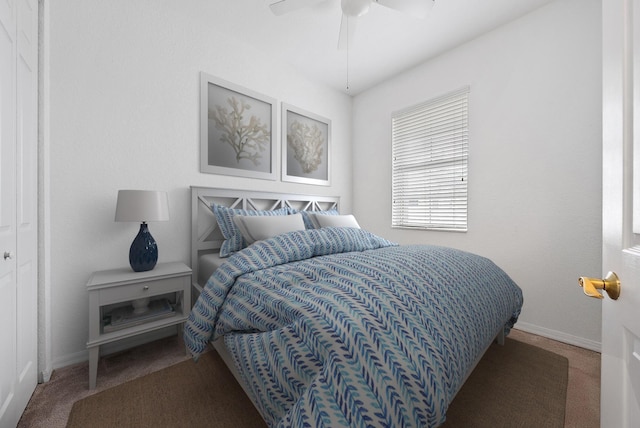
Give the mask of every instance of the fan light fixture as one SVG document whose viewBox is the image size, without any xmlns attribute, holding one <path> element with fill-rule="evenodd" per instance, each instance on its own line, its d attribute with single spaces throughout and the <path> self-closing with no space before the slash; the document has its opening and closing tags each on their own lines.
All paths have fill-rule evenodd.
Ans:
<svg viewBox="0 0 640 428">
<path fill-rule="evenodd" d="M 344 14 L 351 17 L 359 17 L 363 15 L 369 11 L 371 3 L 371 0 L 341 0 L 341 7 Z"/>
<path fill-rule="evenodd" d="M 367 13 L 373 3 L 391 9 L 420 18 L 424 18 L 427 13 L 433 6 L 435 0 L 341 0 L 341 6 L 342 18 L 338 40 L 338 49 L 346 49 L 348 39 L 353 37 L 358 19 L 349 19 L 360 17 Z M 265 0 L 274 14 L 278 16 L 305 8 L 329 0 Z"/>
<path fill-rule="evenodd" d="M 340 29 L 338 37 L 338 50 L 347 50 L 347 82 L 346 89 L 349 90 L 349 39 L 353 39 L 357 20 L 351 18 L 357 18 L 366 14 L 373 3 L 407 14 L 412 15 L 418 18 L 423 18 L 426 14 L 433 6 L 435 0 L 341 0 L 341 7 L 342 15 Z M 274 14 L 278 16 L 320 3 L 329 0 L 265 0 Z"/>
</svg>

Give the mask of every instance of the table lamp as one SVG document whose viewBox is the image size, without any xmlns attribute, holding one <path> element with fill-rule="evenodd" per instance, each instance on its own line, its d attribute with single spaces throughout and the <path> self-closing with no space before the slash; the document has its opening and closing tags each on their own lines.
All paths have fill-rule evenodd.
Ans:
<svg viewBox="0 0 640 428">
<path fill-rule="evenodd" d="M 148 230 L 147 221 L 167 221 L 169 218 L 167 193 L 160 191 L 134 190 L 119 190 L 118 194 L 115 221 L 120 222 L 141 222 L 139 232 L 131 244 L 129 255 L 129 261 L 133 270 L 137 272 L 149 271 L 155 267 L 158 257 L 158 250 L 156 242 Z"/>
</svg>

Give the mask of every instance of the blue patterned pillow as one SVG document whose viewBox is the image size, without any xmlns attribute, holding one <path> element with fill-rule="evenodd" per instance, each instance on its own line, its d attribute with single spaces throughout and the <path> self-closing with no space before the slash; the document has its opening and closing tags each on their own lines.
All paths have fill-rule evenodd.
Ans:
<svg viewBox="0 0 640 428">
<path fill-rule="evenodd" d="M 247 246 L 243 238 L 240 230 L 233 221 L 234 215 L 255 216 L 263 216 L 286 215 L 290 214 L 289 208 L 283 208 L 275 210 L 252 210 L 234 209 L 216 204 L 212 204 L 211 208 L 216 218 L 222 234 L 225 239 L 220 249 L 220 257 L 228 257 L 233 253 L 239 251 Z"/>
<path fill-rule="evenodd" d="M 317 229 L 321 227 L 317 223 L 314 218 L 314 214 L 327 215 L 339 215 L 337 208 L 333 208 L 325 211 L 298 211 L 302 214 L 304 223 L 306 229 Z"/>
</svg>

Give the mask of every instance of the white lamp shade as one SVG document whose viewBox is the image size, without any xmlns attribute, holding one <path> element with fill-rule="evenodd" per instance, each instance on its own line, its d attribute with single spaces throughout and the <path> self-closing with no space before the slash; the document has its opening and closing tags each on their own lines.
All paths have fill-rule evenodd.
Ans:
<svg viewBox="0 0 640 428">
<path fill-rule="evenodd" d="M 119 190 L 118 194 L 115 221 L 120 222 L 136 222 L 165 221 L 169 220 L 168 197 L 166 192 L 158 191 L 134 190 Z"/>
</svg>

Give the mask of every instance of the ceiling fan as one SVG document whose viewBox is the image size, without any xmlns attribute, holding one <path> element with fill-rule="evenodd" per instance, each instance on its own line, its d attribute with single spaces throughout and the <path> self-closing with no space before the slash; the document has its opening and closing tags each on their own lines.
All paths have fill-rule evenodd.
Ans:
<svg viewBox="0 0 640 428">
<path fill-rule="evenodd" d="M 422 19 L 433 6 L 434 0 L 341 0 L 342 17 L 338 41 L 338 49 L 345 49 L 348 45 L 348 40 L 352 38 L 354 33 L 357 20 L 351 18 L 356 18 L 362 16 L 368 12 L 372 4 L 378 4 Z M 325 0 L 268 0 L 271 11 L 276 15 L 281 15 L 310 6 Z"/>
</svg>

